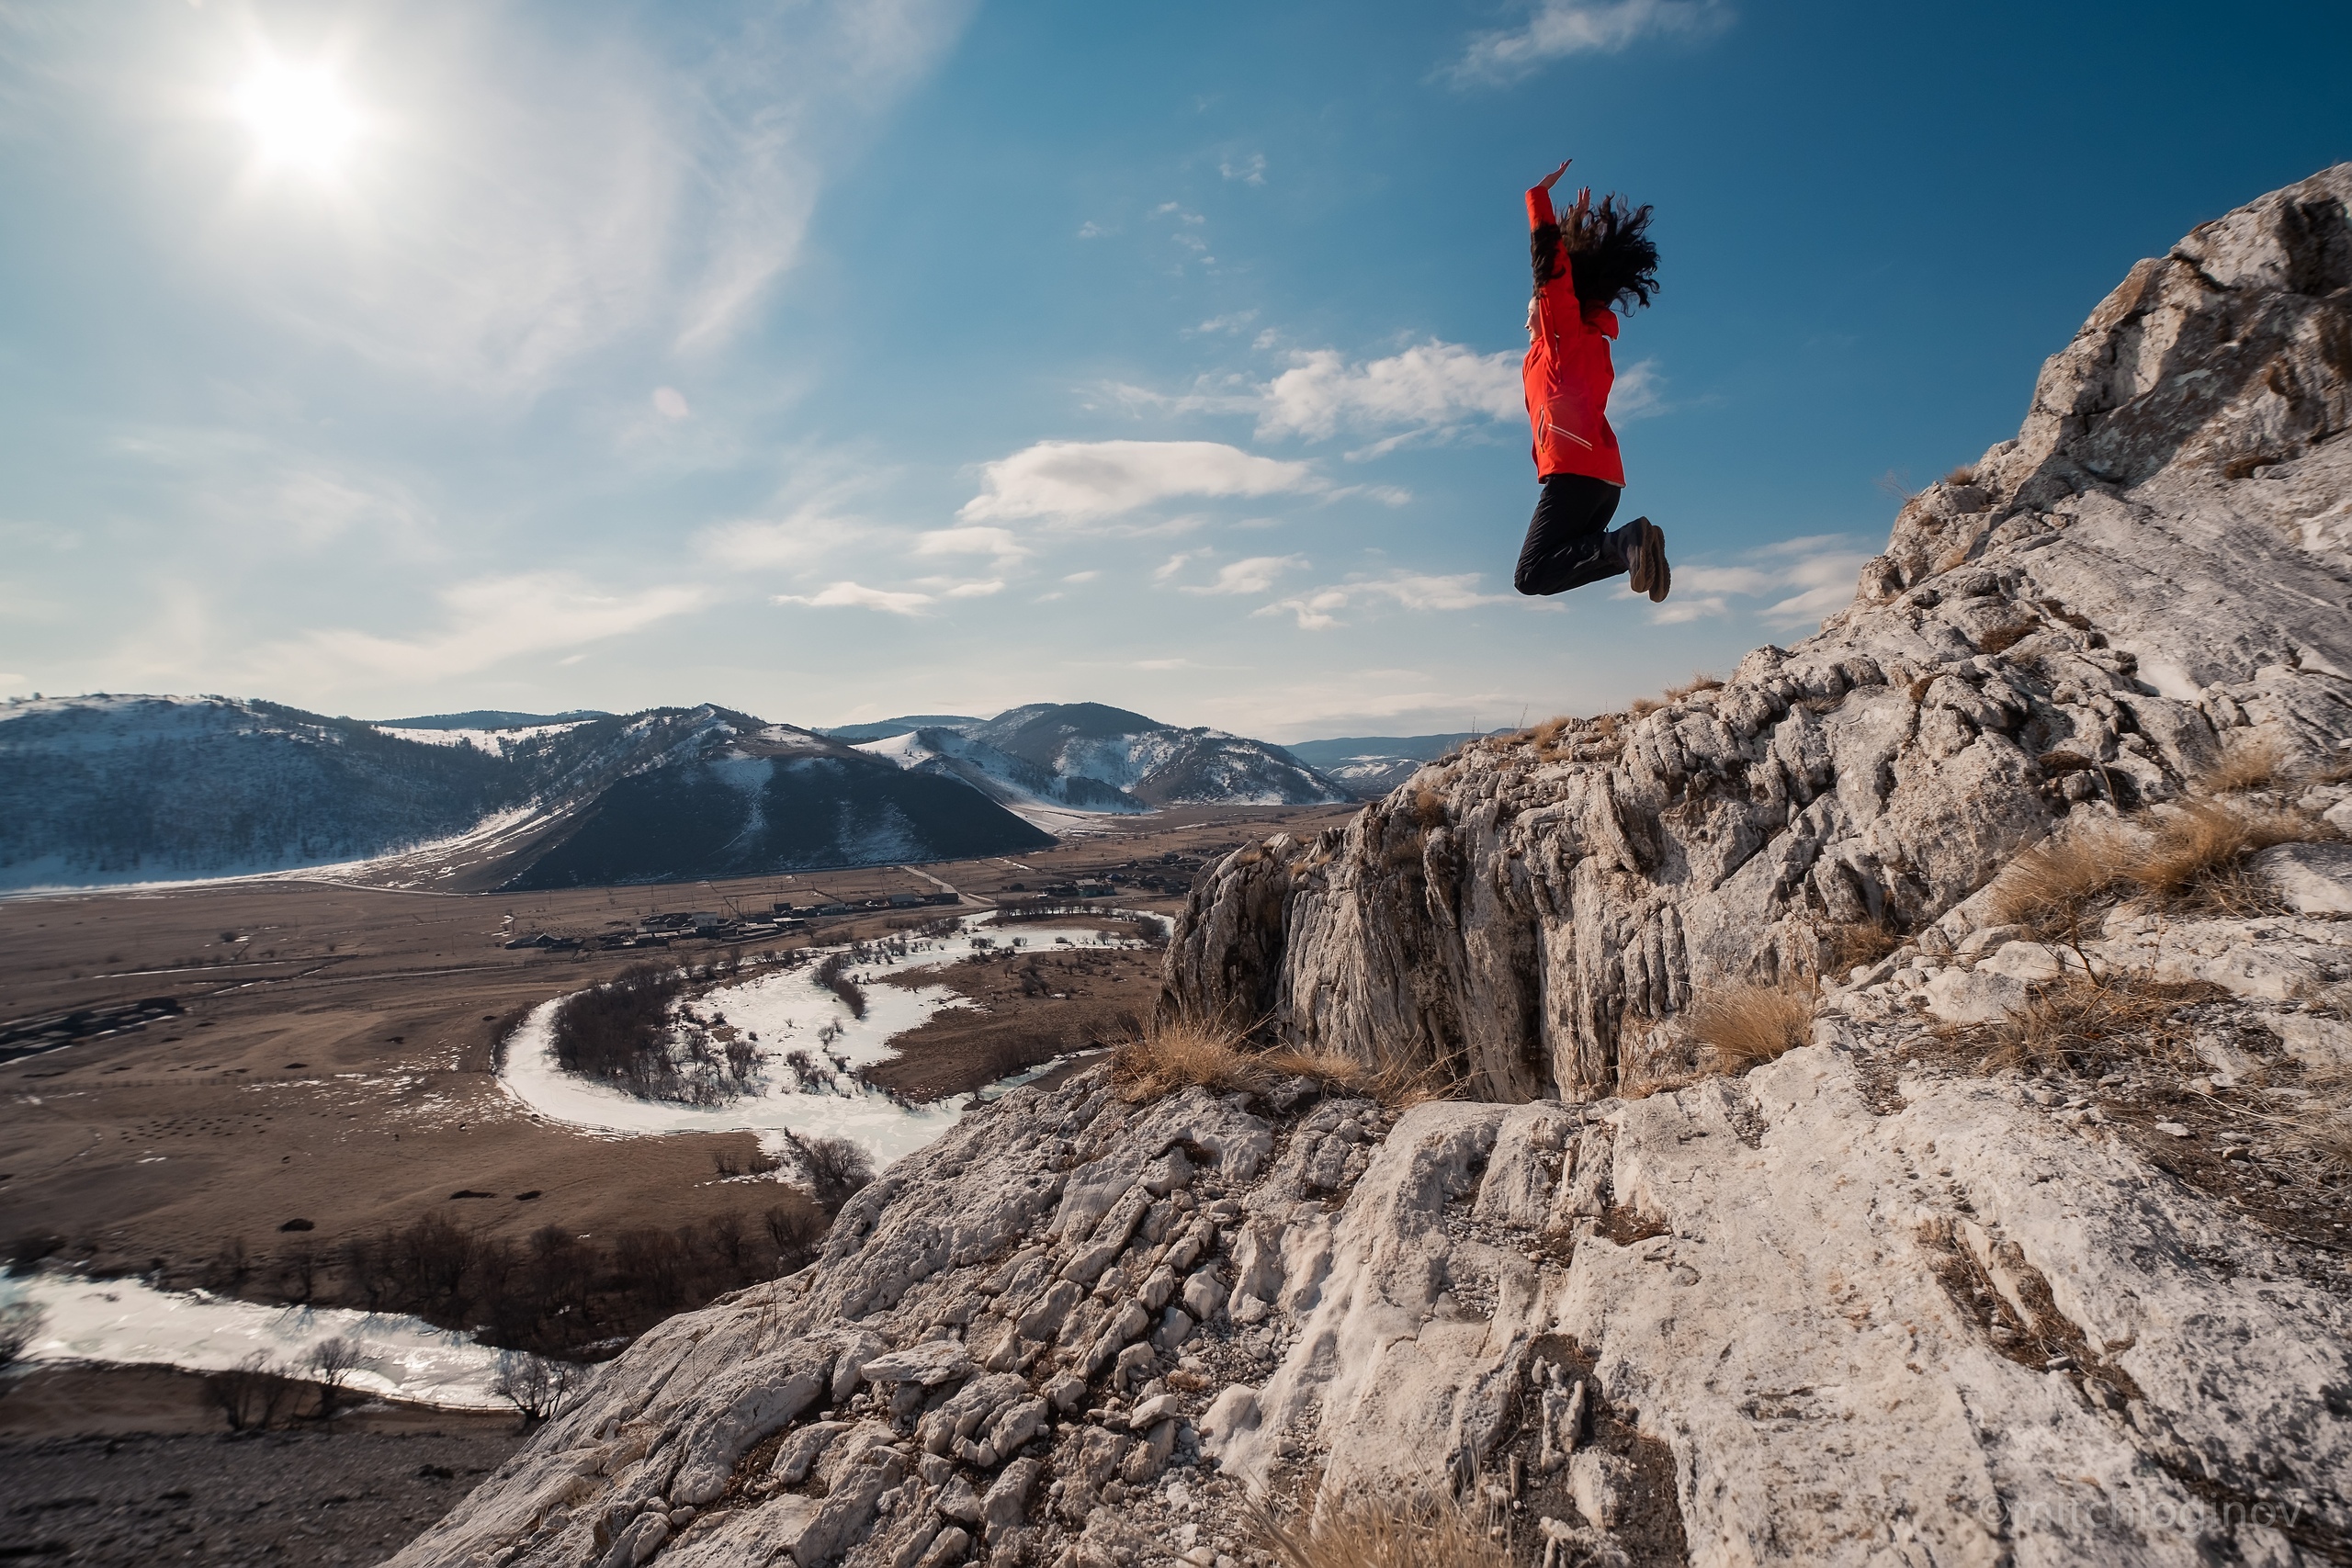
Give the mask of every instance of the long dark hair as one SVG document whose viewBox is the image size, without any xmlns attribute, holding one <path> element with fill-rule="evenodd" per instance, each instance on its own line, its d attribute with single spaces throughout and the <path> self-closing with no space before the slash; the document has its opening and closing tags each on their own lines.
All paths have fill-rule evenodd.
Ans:
<svg viewBox="0 0 2352 1568">
<path fill-rule="evenodd" d="M 1656 275 L 1659 253 L 1647 232 L 1654 210 L 1648 204 L 1637 208 L 1613 192 L 1588 207 L 1579 222 L 1572 209 L 1570 224 L 1546 223 L 1532 231 L 1530 244 L 1534 284 L 1538 289 L 1558 275 L 1557 255 L 1562 247 L 1573 259 L 1573 287 L 1584 310 L 1645 308 L 1659 287 Z"/>
</svg>

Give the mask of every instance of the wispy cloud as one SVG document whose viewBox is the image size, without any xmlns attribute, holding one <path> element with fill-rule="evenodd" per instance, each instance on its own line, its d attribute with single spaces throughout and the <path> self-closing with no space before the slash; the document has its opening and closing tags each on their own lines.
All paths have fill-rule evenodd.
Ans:
<svg viewBox="0 0 2352 1568">
<path fill-rule="evenodd" d="M 1218 170 L 1225 179 L 1261 186 L 1265 182 L 1267 161 L 1262 152 L 1222 158 Z"/>
<path fill-rule="evenodd" d="M 1730 24 L 1732 8 L 1721 0 L 1541 0 L 1523 27 L 1476 33 L 1446 74 L 1463 85 L 1510 82 L 1522 77 L 1550 62 L 1577 54 L 1616 52 L 1645 38 L 1657 35 L 1704 36 Z"/>
<path fill-rule="evenodd" d="M 793 570 L 808 567 L 831 553 L 873 537 L 877 530 L 867 522 L 836 513 L 825 500 L 804 504 L 780 519 L 738 519 L 708 526 L 694 536 L 693 546 L 703 558 L 737 570 Z"/>
<path fill-rule="evenodd" d="M 1729 564 L 1676 566 L 1673 595 L 1649 611 L 1649 618 L 1657 624 L 1679 624 L 1732 613 L 1735 600 L 1772 599 L 1768 604 L 1747 606 L 1764 624 L 1784 629 L 1809 628 L 1852 602 L 1856 576 L 1871 553 L 1848 536 L 1810 536 L 1781 541 L 1747 552 Z"/>
<path fill-rule="evenodd" d="M 842 581 L 832 583 L 814 595 L 775 595 L 771 602 L 777 604 L 795 604 L 818 608 L 855 607 L 910 616 L 922 614 L 935 602 L 933 594 L 910 591 L 893 591 L 865 586 L 854 581 Z"/>
<path fill-rule="evenodd" d="M 1246 414 L 1253 416 L 1259 439 L 1327 440 L 1344 435 L 1377 437 L 1345 455 L 1351 461 L 1378 457 L 1407 445 L 1449 439 L 1476 425 L 1521 423 L 1526 417 L 1520 350 L 1487 353 L 1432 338 L 1386 356 L 1354 360 L 1333 349 L 1293 351 L 1289 367 L 1263 382 L 1238 374 L 1202 378 L 1188 391 L 1170 394 L 1123 382 L 1103 389 L 1112 400 L 1129 408 L 1171 413 Z M 1610 415 L 1622 422 L 1664 412 L 1663 378 L 1655 360 L 1646 358 L 1619 370 L 1610 401 Z M 1220 316 L 1188 331 L 1200 333 L 1238 329 L 1248 318 Z"/>
<path fill-rule="evenodd" d="M 451 586 L 439 593 L 443 627 L 419 637 L 389 637 L 350 628 L 314 631 L 290 643 L 265 645 L 250 662 L 283 681 L 288 671 L 302 666 L 301 683 L 317 684 L 321 663 L 344 672 L 399 681 L 426 681 L 472 673 L 525 655 L 571 649 L 633 632 L 704 604 L 707 592 L 693 585 L 657 586 L 626 592 L 604 592 L 571 573 L 550 572 L 481 578 Z"/>
<path fill-rule="evenodd" d="M 1278 557 L 1253 557 L 1227 564 L 1220 569 L 1215 580 L 1206 584 L 1186 586 L 1183 592 L 1211 595 L 1254 595 L 1271 591 L 1277 580 L 1287 572 L 1305 570 L 1310 563 L 1304 556 L 1292 555 Z"/>
<path fill-rule="evenodd" d="M 1510 596 L 1479 592 L 1480 574 L 1434 575 L 1399 571 L 1375 577 L 1361 577 L 1271 603 L 1254 613 L 1259 615 L 1292 615 L 1302 630 L 1323 630 L 1340 626 L 1340 614 L 1353 607 L 1380 603 L 1412 611 L 1458 611 L 1507 601 Z"/>
<path fill-rule="evenodd" d="M 988 555 L 1003 563 L 1022 559 L 1031 553 L 1015 534 L 1002 527 L 972 525 L 922 532 L 916 540 L 915 553 L 922 557 Z"/>
<path fill-rule="evenodd" d="M 957 517 L 968 521 L 1045 519 L 1073 525 L 1093 523 L 1178 497 L 1257 497 L 1281 493 L 1317 493 L 1330 487 L 1308 464 L 1261 457 L 1227 445 L 1195 441 L 1156 442 L 1117 440 L 1093 443 L 1044 441 L 982 468 L 983 492 L 962 506 Z"/>
</svg>

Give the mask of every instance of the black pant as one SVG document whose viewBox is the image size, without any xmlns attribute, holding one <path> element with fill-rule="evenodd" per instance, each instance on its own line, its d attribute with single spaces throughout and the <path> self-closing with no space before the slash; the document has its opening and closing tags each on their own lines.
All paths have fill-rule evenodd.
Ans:
<svg viewBox="0 0 2352 1568">
<path fill-rule="evenodd" d="M 1513 586 L 1523 595 L 1551 595 L 1630 571 L 1635 551 L 1633 525 L 1611 530 L 1606 527 L 1617 506 L 1622 489 L 1600 479 L 1573 473 L 1547 476 L 1517 563 Z"/>
</svg>

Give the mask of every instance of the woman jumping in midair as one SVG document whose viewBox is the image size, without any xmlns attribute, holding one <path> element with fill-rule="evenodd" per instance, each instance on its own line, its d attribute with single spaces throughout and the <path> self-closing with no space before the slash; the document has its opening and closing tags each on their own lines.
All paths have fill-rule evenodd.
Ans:
<svg viewBox="0 0 2352 1568">
<path fill-rule="evenodd" d="M 1644 516 L 1612 531 L 1607 527 L 1625 482 L 1617 442 L 1604 413 L 1614 376 L 1608 342 L 1618 335 L 1617 306 L 1646 306 L 1656 288 L 1657 247 L 1645 233 L 1653 209 L 1634 207 L 1613 194 L 1594 207 L 1589 188 L 1581 190 L 1565 222 L 1555 218 L 1549 192 L 1570 164 L 1566 162 L 1526 194 L 1534 287 L 1526 322 L 1530 337 L 1522 375 L 1537 470 L 1544 488 L 1518 561 L 1513 584 L 1523 594 L 1548 595 L 1628 572 L 1633 589 L 1657 603 L 1667 598 L 1671 580 L 1662 531 Z"/>
</svg>

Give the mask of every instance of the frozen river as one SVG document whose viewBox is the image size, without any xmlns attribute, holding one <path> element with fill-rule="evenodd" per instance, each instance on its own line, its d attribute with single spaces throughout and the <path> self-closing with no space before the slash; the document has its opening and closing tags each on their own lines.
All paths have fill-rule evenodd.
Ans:
<svg viewBox="0 0 2352 1568">
<path fill-rule="evenodd" d="M 1004 1087 L 914 1106 L 858 1084 L 849 1074 L 889 1056 L 895 1040 L 948 1008 L 972 1005 L 946 986 L 872 985 L 884 976 L 943 968 L 1020 941 L 1031 947 L 1142 945 L 1134 940 L 1068 929 L 976 931 L 972 916 L 954 934 L 909 941 L 905 953 L 852 964 L 847 973 L 865 985 L 866 1010 L 862 1020 L 817 978 L 815 962 L 707 990 L 687 1004 L 700 1016 L 722 1015 L 729 1025 L 755 1036 L 760 1064 L 748 1091 L 724 1103 L 706 1106 L 640 1098 L 563 1070 L 555 1053 L 552 1023 L 560 998 L 535 1008 L 507 1043 L 499 1078 L 506 1092 L 542 1117 L 614 1135 L 739 1131 L 777 1134 L 763 1144 L 781 1153 L 785 1134 L 850 1138 L 883 1165 L 935 1140 L 978 1100 Z M 786 1059 L 802 1051 L 822 1069 L 808 1083 Z"/>
<path fill-rule="evenodd" d="M 165 1292 L 131 1279 L 100 1280 L 47 1272 L 0 1278 L 0 1307 L 28 1305 L 41 1312 L 40 1328 L 25 1350 L 25 1361 L 164 1365 L 199 1372 L 230 1369 L 258 1350 L 290 1372 L 317 1343 L 337 1336 L 358 1347 L 361 1359 L 347 1385 L 356 1393 L 449 1408 L 483 1409 L 502 1407 L 492 1389 L 501 1352 L 413 1317 L 334 1308 L 276 1307 L 196 1292 Z"/>
</svg>

